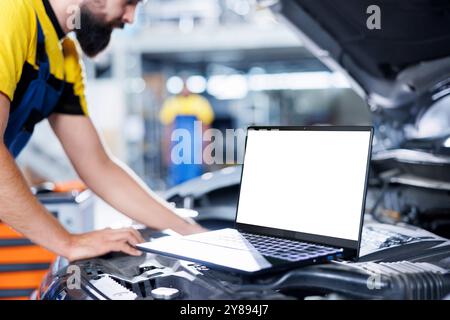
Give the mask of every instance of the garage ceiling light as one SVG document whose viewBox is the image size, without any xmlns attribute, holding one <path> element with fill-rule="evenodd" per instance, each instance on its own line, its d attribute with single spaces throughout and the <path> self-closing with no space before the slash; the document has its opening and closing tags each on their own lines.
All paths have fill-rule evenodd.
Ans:
<svg viewBox="0 0 450 320">
<path fill-rule="evenodd" d="M 299 72 L 295 73 L 264 74 L 238 75 L 220 75 L 212 76 L 208 82 L 208 93 L 222 100 L 242 99 L 246 97 L 249 91 L 257 92 L 264 91 L 289 90 L 310 90 L 340 88 L 338 89 L 350 88 L 350 84 L 344 76 L 338 73 L 322 72 Z"/>
<path fill-rule="evenodd" d="M 169 78 L 166 84 L 167 90 L 170 94 L 176 95 L 182 92 L 184 84 L 182 79 L 181 78 L 177 76 L 172 76 L 174 77 Z"/>
<path fill-rule="evenodd" d="M 203 76 L 195 75 L 197 76 L 192 76 L 188 78 L 187 83 L 187 87 L 191 93 L 199 94 L 205 92 L 207 86 L 207 82 L 205 78 Z"/>
</svg>

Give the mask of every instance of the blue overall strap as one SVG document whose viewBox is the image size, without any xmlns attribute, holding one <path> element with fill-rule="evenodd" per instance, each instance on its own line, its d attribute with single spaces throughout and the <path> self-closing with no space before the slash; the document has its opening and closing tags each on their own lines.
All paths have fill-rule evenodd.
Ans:
<svg viewBox="0 0 450 320">
<path fill-rule="evenodd" d="M 49 84 L 50 78 L 50 64 L 45 45 L 45 36 L 38 17 L 36 15 L 37 34 L 36 63 L 39 67 L 38 72 L 38 77 L 30 82 L 22 98 L 20 103 L 15 110 L 10 113 L 7 127 L 5 131 L 4 138 L 5 143 L 13 156 L 16 157 L 28 142 L 33 132 L 35 124 L 39 122 L 50 115 L 62 95 L 63 85 L 60 90 L 55 89 Z"/>
<path fill-rule="evenodd" d="M 41 65 L 42 66 L 48 70 L 41 70 L 45 73 L 50 71 L 49 68 L 49 61 L 45 45 L 45 36 L 41 25 L 38 16 L 36 16 L 37 26 L 37 38 L 36 59 L 36 63 L 41 69 Z"/>
</svg>

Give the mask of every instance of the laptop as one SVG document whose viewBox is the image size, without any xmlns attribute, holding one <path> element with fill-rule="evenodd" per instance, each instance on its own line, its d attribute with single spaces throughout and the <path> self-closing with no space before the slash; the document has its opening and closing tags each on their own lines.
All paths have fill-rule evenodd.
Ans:
<svg viewBox="0 0 450 320">
<path fill-rule="evenodd" d="M 224 270 L 237 274 L 252 275 L 337 260 L 356 260 L 359 255 L 373 133 L 373 127 L 350 127 L 315 126 L 311 127 L 248 127 L 239 198 L 234 229 L 230 228 L 186 236 L 168 236 L 137 245 L 140 250 L 198 263 L 213 269 Z"/>
</svg>

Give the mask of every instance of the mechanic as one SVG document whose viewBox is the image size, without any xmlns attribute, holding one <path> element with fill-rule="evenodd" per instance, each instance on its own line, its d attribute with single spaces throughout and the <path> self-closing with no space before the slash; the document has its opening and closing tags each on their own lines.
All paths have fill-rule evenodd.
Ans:
<svg viewBox="0 0 450 320">
<path fill-rule="evenodd" d="M 201 128 L 201 133 L 207 132 L 214 119 L 214 111 L 207 99 L 197 94 L 192 93 L 188 87 L 186 78 L 184 79 L 182 91 L 177 95 L 166 100 L 160 112 L 160 120 L 165 128 L 164 140 L 163 142 L 166 162 L 168 167 L 168 185 L 172 187 L 202 175 L 203 173 L 203 167 L 202 163 L 195 163 L 196 154 L 203 155 L 203 146 L 202 141 L 197 141 L 197 139 L 191 139 L 189 148 L 190 150 L 190 163 L 173 163 L 171 153 L 178 141 L 172 141 L 172 134 L 177 130 L 186 130 L 193 138 L 195 135 L 196 127 L 195 123 L 198 122 Z"/>
<path fill-rule="evenodd" d="M 105 49 L 109 43 L 113 30 L 132 23 L 139 0 L 2 0 L 0 15 L 0 129 L 2 140 L 0 147 L 0 219 L 36 243 L 71 261 L 94 257 L 117 250 L 132 255 L 141 255 L 133 246 L 144 241 L 136 230 L 130 228 L 115 230 L 109 229 L 83 234 L 70 234 L 63 227 L 34 197 L 14 160 L 30 139 L 34 125 L 47 117 L 51 126 L 80 177 L 92 191 L 113 207 L 136 221 L 158 230 L 171 229 L 184 235 L 204 231 L 199 225 L 181 218 L 174 213 L 170 206 L 151 191 L 127 168 L 111 157 L 103 145 L 88 115 L 84 89 L 84 75 L 79 53 L 79 47 L 88 57 L 93 57 Z M 73 12 L 70 8 L 78 8 L 79 25 L 71 23 Z M 74 30 L 77 40 L 66 36 Z"/>
</svg>

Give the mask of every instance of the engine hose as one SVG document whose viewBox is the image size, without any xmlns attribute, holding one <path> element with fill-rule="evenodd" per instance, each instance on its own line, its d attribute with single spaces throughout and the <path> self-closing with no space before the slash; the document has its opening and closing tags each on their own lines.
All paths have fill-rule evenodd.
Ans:
<svg viewBox="0 0 450 320">
<path fill-rule="evenodd" d="M 340 293 L 354 298 L 369 299 L 441 299 L 445 296 L 450 293 L 450 274 L 438 274 L 430 272 L 390 275 L 373 275 L 368 273 L 358 272 L 336 268 L 319 268 L 310 269 L 296 270 L 288 273 L 275 282 L 263 284 L 258 284 L 244 285 L 236 287 L 234 291 L 241 292 L 292 289 L 315 289 L 323 291 Z"/>
<path fill-rule="evenodd" d="M 399 299 L 418 300 L 433 300 L 442 299 L 450 293 L 450 274 L 440 274 L 429 272 L 421 272 L 423 273 L 399 274 L 390 276 L 390 279 L 392 290 L 402 294 L 398 297 Z"/>
</svg>

